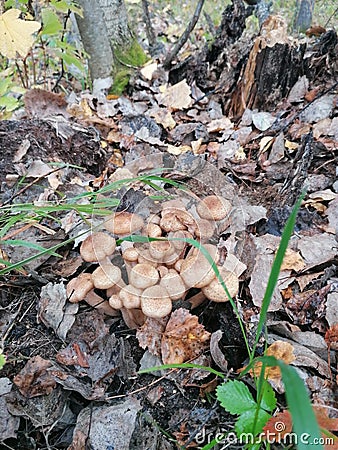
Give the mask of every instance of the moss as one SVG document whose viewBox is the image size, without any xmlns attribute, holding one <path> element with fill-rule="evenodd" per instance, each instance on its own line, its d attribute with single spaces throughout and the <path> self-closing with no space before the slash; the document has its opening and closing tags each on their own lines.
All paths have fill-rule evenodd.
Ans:
<svg viewBox="0 0 338 450">
<path fill-rule="evenodd" d="M 110 91 L 111 94 L 120 95 L 124 92 L 133 73 L 135 68 L 139 67 L 145 64 L 149 59 L 142 48 L 139 44 L 135 38 L 131 44 L 128 48 L 121 51 L 121 48 L 114 48 L 115 64 L 114 71 L 113 75 L 114 81 Z"/>
<path fill-rule="evenodd" d="M 131 45 L 125 49 L 117 48 L 114 49 L 114 54 L 118 62 L 122 64 L 134 67 L 139 67 L 145 64 L 149 59 L 143 49 L 135 38 L 131 43 Z"/>
<path fill-rule="evenodd" d="M 123 67 L 120 66 L 118 70 L 115 70 L 114 77 L 113 85 L 111 86 L 110 93 L 116 95 L 121 95 L 124 91 L 128 84 L 131 76 L 132 74 L 132 69 L 127 68 Z"/>
</svg>

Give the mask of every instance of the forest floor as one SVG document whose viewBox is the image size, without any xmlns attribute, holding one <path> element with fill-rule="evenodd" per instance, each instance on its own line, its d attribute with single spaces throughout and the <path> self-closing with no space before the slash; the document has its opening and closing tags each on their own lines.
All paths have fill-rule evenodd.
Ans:
<svg viewBox="0 0 338 450">
<path fill-rule="evenodd" d="M 265 334 L 256 352 L 263 353 L 264 343 L 287 342 L 293 347 L 294 359 L 291 363 L 305 382 L 313 404 L 325 407 L 329 418 L 338 418 L 337 363 L 336 359 L 338 315 L 337 229 L 338 219 L 338 122 L 337 61 L 336 57 L 322 65 L 325 76 L 311 81 L 301 78 L 294 89 L 271 110 L 246 110 L 239 116 L 228 118 L 224 113 L 220 95 L 206 95 L 195 85 L 189 86 L 185 80 L 163 90 L 168 74 L 157 64 L 142 69 L 126 94 L 118 98 L 96 97 L 89 93 L 81 93 L 70 104 L 56 94 L 35 90 L 26 95 L 24 118 L 0 122 L 1 225 L 2 259 L 13 263 L 28 260 L 7 274 L 4 264 L 0 281 L 0 329 L 6 361 L 0 377 L 0 449 L 98 449 L 133 450 L 202 448 L 219 433 L 234 430 L 234 417 L 224 411 L 215 397 L 214 389 L 220 381 L 214 374 L 198 369 L 169 369 L 141 375 L 138 370 L 176 361 L 174 354 L 177 348 L 185 355 L 184 360 L 217 369 L 232 379 L 247 363 L 248 354 L 239 323 L 229 301 L 216 303 L 202 297 L 199 289 L 188 289 L 182 298 L 173 302 L 172 328 L 176 326 L 176 334 L 169 334 L 167 322 L 159 329 L 150 321 L 137 330 L 129 328 L 120 315 L 106 316 L 84 302 L 70 303 L 66 293 L 67 282 L 81 273 L 92 273 L 98 264 L 83 261 L 79 252 L 80 244 L 91 230 L 101 226 L 105 219 L 96 210 L 91 214 L 68 205 L 91 205 L 92 200 L 119 201 L 118 211 L 137 213 L 146 221 L 170 198 L 195 203 L 209 195 L 219 195 L 230 201 L 231 209 L 226 221 L 217 222 L 209 242 L 217 246 L 224 263 L 239 279 L 239 290 L 235 302 L 244 323 L 249 345 L 253 344 L 262 300 L 270 271 L 284 226 L 303 189 L 307 188 L 269 310 Z M 280 411 L 285 407 L 283 384 L 276 379 L 274 385 Z M 105 187 L 131 174 L 133 180 L 105 191 Z M 197 327 L 209 336 L 206 346 L 195 333 Z M 240 444 L 224 442 L 214 448 L 243 448 Z M 57 256 L 40 252 L 58 244 Z M 254 390 L 252 379 L 248 374 L 245 381 Z M 98 291 L 105 301 L 108 297 L 106 292 Z M 169 347 L 163 347 L 163 335 Z"/>
</svg>

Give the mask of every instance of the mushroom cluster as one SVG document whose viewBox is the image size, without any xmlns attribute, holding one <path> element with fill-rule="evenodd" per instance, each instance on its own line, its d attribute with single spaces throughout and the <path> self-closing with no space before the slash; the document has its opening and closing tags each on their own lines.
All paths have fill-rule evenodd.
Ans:
<svg viewBox="0 0 338 450">
<path fill-rule="evenodd" d="M 189 244 L 190 238 L 199 241 L 208 252 L 212 260 L 218 268 L 231 296 L 235 297 L 239 288 L 238 276 L 221 264 L 217 246 L 209 242 L 216 231 L 225 230 L 229 225 L 230 202 L 223 198 L 215 195 L 210 195 L 201 200 L 190 202 L 178 198 L 162 202 L 160 213 L 151 215 L 146 221 L 137 213 L 117 212 L 110 215 L 103 224 L 104 231 L 94 232 L 83 241 L 80 248 L 80 253 L 83 261 L 99 264 L 92 273 L 83 273 L 69 282 L 67 288 L 68 297 L 71 302 L 85 301 L 105 314 L 114 316 L 121 313 L 127 325 L 131 328 L 137 328 L 142 325 L 147 317 L 159 319 L 170 315 L 174 302 L 185 298 L 190 288 L 199 288 L 204 297 L 215 302 L 224 302 L 228 299 L 209 262 L 201 250 Z M 149 238 L 142 242 L 124 241 L 117 249 L 116 239 L 136 233 Z M 122 256 L 123 265 L 119 267 L 112 263 L 112 257 L 118 253 Z"/>
</svg>

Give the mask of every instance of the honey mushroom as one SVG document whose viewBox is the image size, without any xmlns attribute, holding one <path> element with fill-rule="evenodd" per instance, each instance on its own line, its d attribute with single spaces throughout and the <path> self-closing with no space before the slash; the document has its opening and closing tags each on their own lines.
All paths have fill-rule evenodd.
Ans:
<svg viewBox="0 0 338 450">
<path fill-rule="evenodd" d="M 68 299 L 72 303 L 77 303 L 83 300 L 88 304 L 93 307 L 101 313 L 111 316 L 115 316 L 119 314 L 116 309 L 112 308 L 110 304 L 100 296 L 94 292 L 94 285 L 91 274 L 87 273 L 81 273 L 78 277 L 71 279 L 67 285 L 66 291 Z"/>
</svg>

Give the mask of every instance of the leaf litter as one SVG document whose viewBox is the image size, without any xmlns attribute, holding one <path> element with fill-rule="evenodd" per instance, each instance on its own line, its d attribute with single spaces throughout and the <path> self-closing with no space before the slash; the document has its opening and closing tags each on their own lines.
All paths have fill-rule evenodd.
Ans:
<svg viewBox="0 0 338 450">
<path fill-rule="evenodd" d="M 240 279 L 240 288 L 236 301 L 250 336 L 255 329 L 267 280 L 293 198 L 308 184 L 309 188 L 282 266 L 267 320 L 268 354 L 281 356 L 300 371 L 316 403 L 320 404 L 322 387 L 323 404 L 315 409 L 321 428 L 336 432 L 336 415 L 337 283 L 337 93 L 325 94 L 310 103 L 315 83 L 304 75 L 296 81 L 287 98 L 272 111 L 244 108 L 240 118 L 226 113 L 221 97 L 206 94 L 201 87 L 184 79 L 168 85 L 168 74 L 156 62 L 142 69 L 129 94 L 116 99 L 98 98 L 81 92 L 68 104 L 37 89 L 26 96 L 26 111 L 30 118 L 6 136 L 12 144 L 12 154 L 6 153 L 1 167 L 9 196 L 3 195 L 3 204 L 14 195 L 16 201 L 46 204 L 60 192 L 68 199 L 90 193 L 119 177 L 120 167 L 126 167 L 133 178 L 155 170 L 168 181 L 156 180 L 155 187 L 134 181 L 129 187 L 104 195 L 105 199 L 119 197 L 122 211 L 142 211 L 144 218 L 158 214 L 158 200 L 146 203 L 146 199 L 164 192 L 171 198 L 185 198 L 193 216 L 196 202 L 211 194 L 221 195 L 232 203 L 228 220 L 218 224 L 212 239 L 222 253 L 224 266 Z M 136 332 L 129 329 L 120 317 L 106 317 L 95 308 L 69 302 L 65 292 L 66 282 L 79 273 L 92 273 L 94 267 L 78 258 L 78 245 L 85 237 L 79 236 L 76 241 L 60 249 L 62 260 L 48 254 L 4 279 L 4 295 L 0 305 L 9 312 L 9 326 L 0 322 L 9 359 L 1 375 L 1 413 L 7 426 L 1 429 L 0 440 L 16 439 L 19 416 L 45 434 L 45 440 L 57 443 L 65 429 L 68 435 L 62 445 L 74 450 L 82 448 L 89 442 L 97 450 L 113 444 L 120 450 L 131 448 L 136 439 L 147 439 L 137 427 L 140 411 L 150 417 L 147 425 L 156 422 L 169 433 L 180 438 L 183 444 L 204 426 L 197 417 L 209 413 L 209 423 L 230 419 L 222 410 L 208 408 L 196 394 L 196 386 L 206 389 L 198 370 L 157 372 L 152 375 L 136 375 L 142 356 L 150 354 L 146 367 L 152 364 L 191 362 L 214 365 L 226 373 L 245 367 L 245 357 L 239 361 L 231 355 L 241 352 L 234 344 L 240 331 L 238 326 L 227 327 L 223 319 L 236 324 L 236 319 L 228 303 L 216 304 L 210 302 L 195 288 L 188 289 L 185 297 L 173 302 L 173 313 L 164 319 L 147 318 Z M 41 227 L 22 231 L 20 237 L 47 247 L 79 233 L 79 225 L 86 230 L 103 222 L 95 216 L 86 215 L 86 227 L 78 213 L 73 212 L 40 219 Z M 39 284 L 39 293 L 30 305 L 14 298 L 25 284 Z M 30 179 L 41 178 L 41 183 L 20 193 L 14 183 L 23 175 Z M 271 368 L 268 378 L 276 392 L 283 392 L 279 371 Z M 4 246 L 10 261 L 17 262 L 25 255 L 10 243 Z M 25 126 L 35 136 L 50 136 L 55 145 L 48 148 L 40 141 L 28 140 Z M 49 338 L 42 348 L 37 335 L 27 338 L 37 324 Z M 277 416 L 291 427 L 289 412 L 284 411 L 266 423 L 265 430 L 271 429 Z M 66 164 L 56 177 L 49 175 L 51 163 Z M 58 122 L 49 117 L 53 111 L 62 112 L 64 119 Z M 155 437 L 168 449 L 176 448 L 168 439 Z M 307 154 L 303 136 L 311 139 L 311 154 Z M 188 195 L 175 186 L 172 182 L 184 182 Z M 33 117 L 42 121 L 34 129 Z M 20 301 L 25 307 L 15 314 Z M 178 408 L 183 419 L 176 420 Z M 277 33 L 274 39 L 287 39 Z M 150 391 L 153 381 L 160 383 Z M 68 165 L 83 166 L 86 171 Z"/>
</svg>

